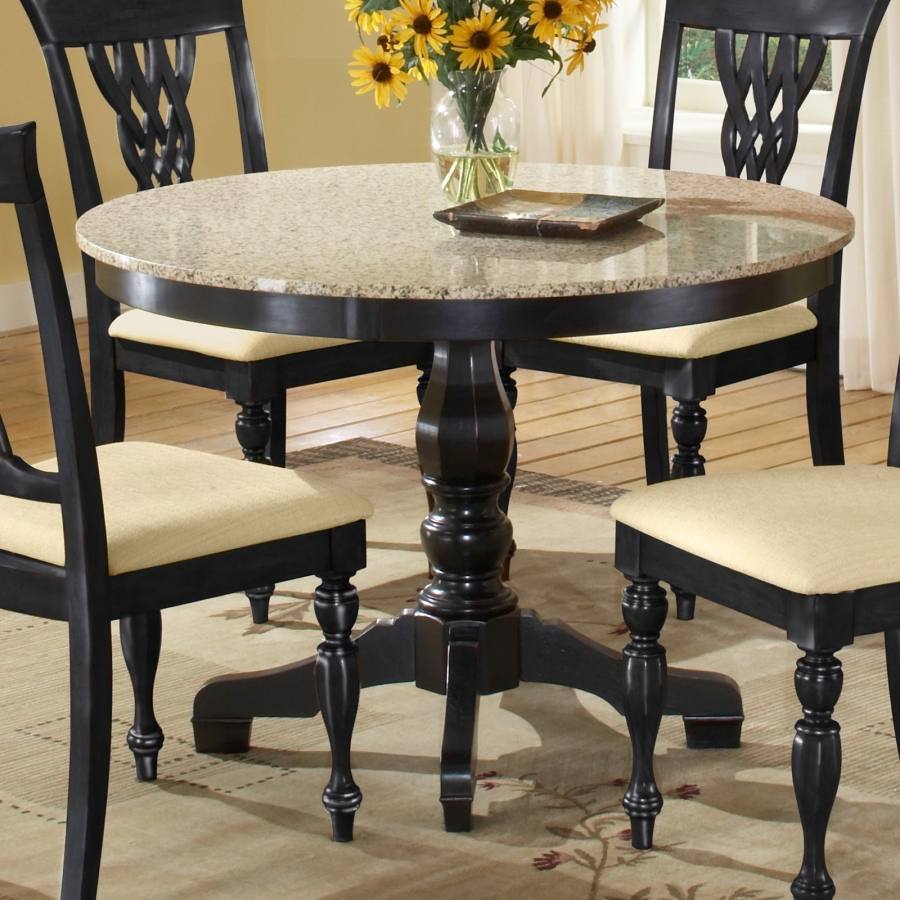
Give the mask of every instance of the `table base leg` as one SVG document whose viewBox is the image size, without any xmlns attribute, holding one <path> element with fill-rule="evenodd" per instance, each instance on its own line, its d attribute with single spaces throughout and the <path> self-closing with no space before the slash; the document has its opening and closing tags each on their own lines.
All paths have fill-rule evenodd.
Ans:
<svg viewBox="0 0 900 900">
<path fill-rule="evenodd" d="M 521 621 L 521 681 L 561 685 L 586 691 L 605 700 L 619 712 L 625 714 L 621 654 L 582 635 L 564 623 L 555 620 L 543 621 L 535 612 L 523 611 Z M 739 747 L 744 716 L 740 688 L 731 678 L 715 673 L 671 668 L 669 672 L 667 700 L 663 715 L 683 717 L 688 747 L 692 749 L 726 749 Z"/>
<path fill-rule="evenodd" d="M 206 683 L 195 697 L 192 721 L 197 752 L 205 753 L 240 753 L 249 750 L 253 718 L 306 718 L 316 716 L 320 710 L 315 676 L 316 656 L 297 663 L 247 674 L 221 676 Z M 361 688 L 386 684 L 415 681 L 413 614 L 411 608 L 398 618 L 379 620 L 357 636 Z"/>
<path fill-rule="evenodd" d="M 480 695 L 478 674 L 480 648 L 483 624 L 478 622 L 461 621 L 451 623 L 448 629 L 446 714 L 441 756 L 440 799 L 444 813 L 445 829 L 449 832 L 466 832 L 471 830 L 471 807 L 474 799 L 477 734 L 477 721 Z"/>
<path fill-rule="evenodd" d="M 463 620 L 443 622 L 430 614 L 410 609 L 397 618 L 378 621 L 357 636 L 361 688 L 397 683 L 417 683 L 420 688 L 448 696 L 441 759 L 441 798 L 447 831 L 469 831 L 475 784 L 477 718 L 479 696 L 515 688 L 519 681 L 560 685 L 588 692 L 605 700 L 619 712 L 624 712 L 622 655 L 586 637 L 560 621 L 543 621 L 534 611 L 516 611 L 486 622 Z M 315 683 L 314 657 L 295 664 L 251 674 L 223 676 L 207 683 L 195 697 L 193 725 L 198 753 L 241 753 L 249 748 L 252 720 L 257 717 L 309 718 L 320 712 Z M 713 673 L 670 668 L 668 698 L 663 715 L 683 717 L 688 748 L 738 748 L 744 716 L 739 687 L 732 679 Z"/>
</svg>

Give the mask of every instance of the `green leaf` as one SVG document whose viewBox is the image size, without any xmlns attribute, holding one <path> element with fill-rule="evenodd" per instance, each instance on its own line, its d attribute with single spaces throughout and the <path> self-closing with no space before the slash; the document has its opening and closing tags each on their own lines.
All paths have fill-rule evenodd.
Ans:
<svg viewBox="0 0 900 900">
<path fill-rule="evenodd" d="M 392 9 L 396 8 L 399 4 L 399 0 L 365 0 L 360 11 L 364 13 L 369 13 Z"/>
<path fill-rule="evenodd" d="M 491 148 L 494 153 L 506 153 L 510 151 L 510 146 L 502 136 L 499 130 L 498 130 L 493 140 Z"/>
</svg>

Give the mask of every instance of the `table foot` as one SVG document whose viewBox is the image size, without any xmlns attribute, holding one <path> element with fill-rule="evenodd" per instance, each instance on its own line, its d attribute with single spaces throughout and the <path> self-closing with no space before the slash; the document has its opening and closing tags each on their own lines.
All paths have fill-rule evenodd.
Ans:
<svg viewBox="0 0 900 900">
<path fill-rule="evenodd" d="M 484 623 L 470 621 L 449 623 L 448 631 L 446 715 L 441 757 L 440 798 L 444 813 L 445 830 L 449 832 L 466 832 L 471 830 L 471 806 L 474 799 L 477 725 L 479 702 L 479 646 Z"/>
<path fill-rule="evenodd" d="M 520 625 L 522 681 L 555 684 L 582 690 L 602 698 L 624 715 L 624 696 L 621 654 L 592 640 L 559 621 L 543 621 L 535 612 L 523 611 Z M 668 697 L 663 715 L 683 717 L 688 747 L 692 749 L 735 748 L 740 746 L 741 728 L 744 718 L 740 688 L 731 678 L 714 673 L 673 668 L 669 670 Z"/>
<path fill-rule="evenodd" d="M 195 716 L 192 720 L 196 752 L 207 754 L 227 754 L 244 753 L 249 750 L 253 722 L 252 718 L 242 719 L 200 719 Z"/>
<path fill-rule="evenodd" d="M 738 749 L 741 745 L 743 717 L 735 718 L 696 718 L 684 717 L 684 724 L 687 744 L 688 748 L 694 750 L 717 749 Z"/>
</svg>

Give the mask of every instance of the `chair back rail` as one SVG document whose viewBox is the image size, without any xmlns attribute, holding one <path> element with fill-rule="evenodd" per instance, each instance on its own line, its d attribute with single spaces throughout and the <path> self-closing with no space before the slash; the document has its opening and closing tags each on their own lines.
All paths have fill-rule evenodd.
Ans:
<svg viewBox="0 0 900 900">
<path fill-rule="evenodd" d="M 679 63 L 684 28 L 697 28 L 715 31 L 716 58 L 727 105 L 722 128 L 722 153 L 726 174 L 780 183 L 794 154 L 799 133 L 799 113 L 820 72 L 831 41 L 849 40 L 848 57 L 835 105 L 835 113 L 821 189 L 822 195 L 846 205 L 853 151 L 864 84 L 874 38 L 890 0 L 739 0 L 669 0 L 666 10 L 651 141 L 650 166 L 656 168 L 670 167 Z"/>
<path fill-rule="evenodd" d="M 785 2 L 777 0 L 679 0 L 669 0 L 665 17 L 688 27 L 711 29 L 722 28 L 745 33 L 793 34 L 807 37 L 816 35 L 834 39 L 846 39 L 865 36 L 874 37 L 887 4 L 870 0 L 792 0 Z"/>
<path fill-rule="evenodd" d="M 94 42 L 110 44 L 120 42 L 205 34 L 243 26 L 244 20 L 241 0 L 130 0 L 108 1 L 104 0 L 22 0 L 41 43 L 68 46 L 82 46 Z"/>
<path fill-rule="evenodd" d="M 81 215 L 103 200 L 82 110 L 67 55 L 67 48 L 83 47 L 98 88 L 117 116 L 119 141 L 123 159 L 140 190 L 191 179 L 195 149 L 194 132 L 188 101 L 196 54 L 196 37 L 224 31 L 229 51 L 241 137 L 245 172 L 265 171 L 268 165 L 258 93 L 240 0 L 161 0 L 151 4 L 141 0 L 21 0 L 40 40 L 50 76 L 64 140 L 77 211 Z M 174 60 L 170 55 L 169 41 L 175 42 Z"/>
<path fill-rule="evenodd" d="M 47 203 L 38 171 L 35 124 L 28 124 L 0 129 L 0 203 L 15 204 L 37 314 L 59 472 L 38 471 L 14 456 L 5 428 L 0 427 L 0 493 L 30 500 L 61 503 L 65 540 L 67 570 L 87 577 L 89 572 L 107 577 L 107 547 L 98 467 L 86 391 L 69 300 Z"/>
</svg>

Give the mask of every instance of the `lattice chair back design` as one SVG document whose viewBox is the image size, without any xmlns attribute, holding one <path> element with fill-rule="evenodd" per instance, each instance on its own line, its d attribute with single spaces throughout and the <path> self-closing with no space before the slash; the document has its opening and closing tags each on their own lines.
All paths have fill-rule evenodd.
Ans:
<svg viewBox="0 0 900 900">
<path fill-rule="evenodd" d="M 153 685 L 160 653 L 161 609 L 241 590 L 255 584 L 319 575 L 315 609 L 327 636 L 317 665 L 323 716 L 334 741 L 336 766 L 323 800 L 333 819 L 336 836 L 348 840 L 361 796 L 349 773 L 349 731 L 359 698 L 354 645 L 349 636 L 359 604 L 349 579 L 365 564 L 365 520 L 371 513 L 369 502 L 350 492 L 289 470 L 245 463 L 176 447 L 134 442 L 108 444 L 95 449 L 88 404 L 69 301 L 37 163 L 34 124 L 0 129 L 0 204 L 15 204 L 37 311 L 57 457 L 32 466 L 14 454 L 5 427 L 0 426 L 0 608 L 69 623 L 71 710 L 69 790 L 62 895 L 67 900 L 94 897 L 98 883 L 109 773 L 112 692 L 111 621 L 117 619 L 135 696 L 135 719 L 128 736 L 139 780 L 155 780 L 163 734 L 153 711 Z M 343 692 L 328 689 L 332 682 L 348 686 Z"/>
<path fill-rule="evenodd" d="M 228 48 L 245 173 L 263 173 L 268 167 L 262 116 L 241 0 L 155 0 L 151 4 L 116 0 L 21 0 L 42 47 L 57 107 L 77 213 L 82 214 L 103 202 L 97 170 L 68 53 L 83 50 L 98 88 L 116 117 L 120 153 L 139 191 L 192 180 L 197 144 L 189 103 L 200 44 L 223 36 Z M 284 465 L 287 426 L 286 389 L 420 363 L 428 350 L 412 344 L 364 342 L 248 331 L 175 320 L 142 310 L 124 310 L 96 287 L 94 260 L 83 256 L 89 320 L 91 399 L 94 428 L 99 444 L 123 439 L 125 428 L 125 371 L 222 391 L 240 407 L 234 426 L 245 460 Z M 249 591 L 255 622 L 267 621 L 271 585 Z"/>
<path fill-rule="evenodd" d="M 890 0 L 667 0 L 649 153 L 650 168 L 671 169 L 681 55 L 687 28 L 713 32 L 718 73 L 726 101 L 719 145 L 726 175 L 781 183 L 795 154 L 800 131 L 800 111 L 816 85 L 831 46 L 846 43 L 846 62 L 833 92 L 834 112 L 820 194 L 846 206 L 861 101 L 873 44 Z M 507 345 L 503 359 L 508 365 L 640 385 L 645 469 L 648 482 L 705 474 L 702 446 L 707 434 L 707 415 L 702 402 L 721 387 L 805 364 L 807 413 L 812 456 L 817 465 L 844 462 L 838 362 L 842 257 L 836 257 L 834 284 L 810 298 L 768 311 L 700 325 Z M 678 618 L 693 618 L 694 597 L 678 590 Z M 675 448 L 670 465 L 666 397 L 675 399 L 670 426 Z"/>
<path fill-rule="evenodd" d="M 896 552 L 900 523 L 900 374 L 899 370 L 890 431 L 887 467 L 859 465 L 757 471 L 666 482 L 637 490 L 617 500 L 610 511 L 617 523 L 616 565 L 630 581 L 623 600 L 624 617 L 632 635 L 625 661 L 626 712 L 634 749 L 634 771 L 623 803 L 632 820 L 635 847 L 648 848 L 663 800 L 654 778 L 652 756 L 666 693 L 666 656 L 658 637 L 667 616 L 666 594 L 658 582 L 668 582 L 781 629 L 805 653 L 796 666 L 795 687 L 802 711 L 793 745 L 793 777 L 804 838 L 804 861 L 792 888 L 795 899 L 832 898 L 836 889 L 825 863 L 825 835 L 841 775 L 840 728 L 832 716 L 842 690 L 842 666 L 835 654 L 863 634 L 884 633 L 894 729 L 900 754 L 900 555 Z"/>
</svg>

